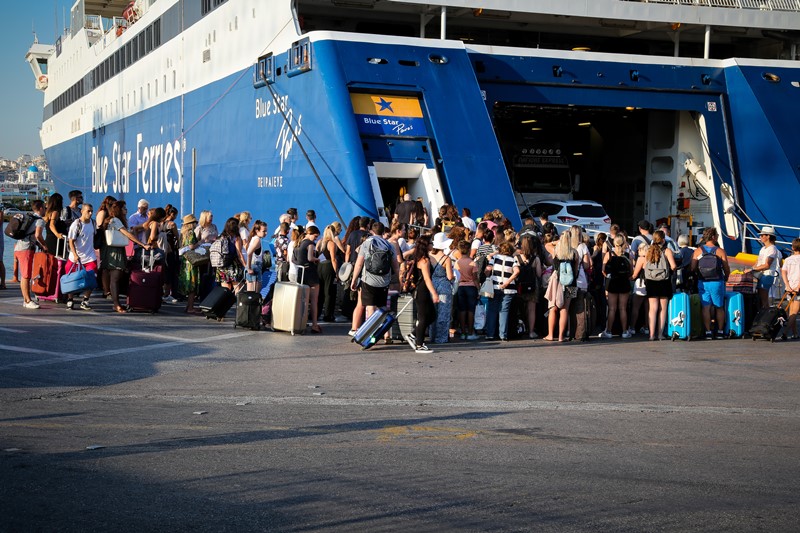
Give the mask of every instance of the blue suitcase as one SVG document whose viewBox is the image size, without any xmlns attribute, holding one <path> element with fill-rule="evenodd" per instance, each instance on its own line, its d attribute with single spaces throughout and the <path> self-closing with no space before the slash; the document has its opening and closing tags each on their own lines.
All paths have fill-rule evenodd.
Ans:
<svg viewBox="0 0 800 533">
<path fill-rule="evenodd" d="M 356 332 L 350 341 L 360 344 L 363 350 L 369 349 L 377 343 L 395 323 L 395 316 L 389 311 L 380 307 L 372 314 Z M 402 315 L 408 306 L 414 302 L 413 298 L 409 298 L 403 307 L 398 311 L 398 315 Z"/>
<path fill-rule="evenodd" d="M 725 296 L 725 317 L 724 333 L 726 337 L 733 338 L 742 338 L 745 330 L 744 301 L 743 294 L 738 292 L 727 292 Z"/>
<path fill-rule="evenodd" d="M 351 341 L 355 342 L 362 346 L 363 350 L 369 349 L 376 344 L 378 340 L 382 339 L 387 331 L 391 328 L 395 321 L 394 316 L 386 310 L 381 308 L 376 310 L 364 323 L 356 332 Z"/>
<path fill-rule="evenodd" d="M 668 304 L 668 318 L 667 322 L 668 328 L 668 335 L 673 341 L 677 339 L 687 340 L 691 340 L 691 317 L 690 296 L 686 293 L 675 293 Z"/>
</svg>

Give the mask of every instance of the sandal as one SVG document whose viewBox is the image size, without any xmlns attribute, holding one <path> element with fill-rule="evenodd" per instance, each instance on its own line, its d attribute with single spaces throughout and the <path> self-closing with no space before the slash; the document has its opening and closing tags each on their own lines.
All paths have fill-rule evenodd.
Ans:
<svg viewBox="0 0 800 533">
<path fill-rule="evenodd" d="M 314 333 L 321 334 L 322 332 L 322 330 L 320 326 L 318 325 L 316 326 L 312 326 L 311 328 L 311 332 Z"/>
<path fill-rule="evenodd" d="M 117 313 L 126 313 L 128 312 L 124 307 L 120 306 L 115 306 L 114 309 Z"/>
<path fill-rule="evenodd" d="M 545 337 L 543 337 L 542 340 L 544 341 L 553 342 L 557 342 L 557 339 Z"/>
</svg>

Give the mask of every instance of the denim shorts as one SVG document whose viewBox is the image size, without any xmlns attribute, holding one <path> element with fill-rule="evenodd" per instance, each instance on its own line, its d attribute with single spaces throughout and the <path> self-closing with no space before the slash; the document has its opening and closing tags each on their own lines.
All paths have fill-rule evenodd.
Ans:
<svg viewBox="0 0 800 533">
<path fill-rule="evenodd" d="M 246 269 L 245 274 L 245 280 L 250 283 L 258 282 L 262 280 L 262 275 L 261 266 L 252 268 L 254 274 L 250 274 Z"/>
<path fill-rule="evenodd" d="M 775 280 L 775 276 L 765 274 L 760 276 L 758 280 L 757 287 L 759 289 L 763 289 L 767 290 L 772 286 Z"/>
<path fill-rule="evenodd" d="M 700 280 L 698 283 L 698 292 L 700 293 L 701 297 L 702 306 L 707 307 L 705 306 L 713 305 L 718 308 L 724 308 L 725 286 L 725 281 L 704 281 Z"/>
<path fill-rule="evenodd" d="M 456 307 L 458 312 L 474 312 L 478 301 L 478 289 L 474 286 L 459 286 L 456 296 Z"/>
</svg>

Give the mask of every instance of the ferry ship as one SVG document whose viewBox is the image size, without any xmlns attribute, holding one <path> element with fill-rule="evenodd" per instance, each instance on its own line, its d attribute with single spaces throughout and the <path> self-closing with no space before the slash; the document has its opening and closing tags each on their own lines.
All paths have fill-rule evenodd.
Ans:
<svg viewBox="0 0 800 533">
<path fill-rule="evenodd" d="M 798 226 L 794 202 L 800 195 L 800 158 L 796 130 L 800 120 L 800 0 L 497 0 L 492 2 L 461 0 L 77 0 L 70 11 L 70 28 L 52 46 L 34 43 L 27 55 L 38 89 L 45 93 L 41 140 L 58 190 L 82 189 L 94 204 L 107 194 L 133 202 L 146 197 L 152 205 L 174 204 L 183 214 L 211 208 L 221 219 L 245 209 L 272 225 L 287 208 L 316 209 L 321 224 L 362 214 L 382 218 L 404 192 L 420 198 L 432 214 L 448 202 L 478 214 L 498 208 L 518 224 L 522 193 L 595 200 L 604 204 L 612 219 L 631 230 L 639 218 L 670 221 L 674 232 L 696 235 L 713 224 L 727 236 L 723 245 L 734 252 L 750 246 L 746 238 L 759 225 Z M 783 228 L 782 239 L 791 240 L 793 230 Z"/>
</svg>

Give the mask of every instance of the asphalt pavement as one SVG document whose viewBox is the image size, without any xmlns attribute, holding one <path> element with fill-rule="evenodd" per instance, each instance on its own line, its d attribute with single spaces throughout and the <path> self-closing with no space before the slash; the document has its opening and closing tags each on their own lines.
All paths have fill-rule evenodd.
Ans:
<svg viewBox="0 0 800 533">
<path fill-rule="evenodd" d="M 800 343 L 741 340 L 674 342 L 618 339 L 577 343 L 457 341 L 420 356 L 402 342 L 362 351 L 346 336 L 347 324 L 324 325 L 322 336 L 236 330 L 230 317 L 221 323 L 183 314 L 181 305 L 166 305 L 156 314 L 112 314 L 108 302 L 96 300 L 91 313 L 43 302 L 40 310 L 23 309 L 18 290 L 0 291 L 0 531 L 770 531 L 798 531 L 800 499 Z"/>
</svg>

